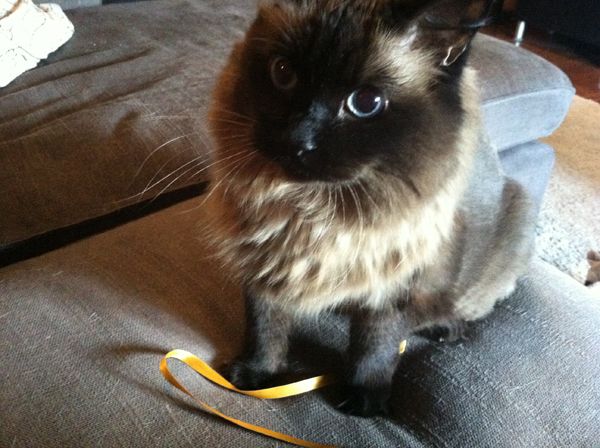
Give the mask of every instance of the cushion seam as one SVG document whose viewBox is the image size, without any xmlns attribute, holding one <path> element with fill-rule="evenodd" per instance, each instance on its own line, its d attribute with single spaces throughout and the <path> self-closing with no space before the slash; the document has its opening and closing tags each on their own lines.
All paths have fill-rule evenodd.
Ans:
<svg viewBox="0 0 600 448">
<path fill-rule="evenodd" d="M 539 90 L 528 92 L 524 92 L 514 93 L 496 97 L 489 98 L 482 101 L 484 105 L 492 104 L 496 104 L 509 101 L 515 98 L 519 97 L 519 98 L 535 96 L 540 95 L 544 95 L 550 93 L 567 93 L 573 95 L 577 92 L 573 87 L 569 88 L 565 87 L 555 88 L 549 89 Z"/>
</svg>

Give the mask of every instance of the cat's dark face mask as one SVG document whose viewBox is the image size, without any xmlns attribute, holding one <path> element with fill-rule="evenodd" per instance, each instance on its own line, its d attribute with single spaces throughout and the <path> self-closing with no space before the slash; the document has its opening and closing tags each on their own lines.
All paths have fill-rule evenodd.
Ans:
<svg viewBox="0 0 600 448">
<path fill-rule="evenodd" d="M 469 33 L 454 33 L 458 43 L 454 47 L 446 42 L 431 44 L 433 33 L 420 31 L 415 16 L 424 17 L 424 12 L 407 6 L 400 13 L 393 8 L 397 2 L 390 1 L 388 7 L 374 6 L 378 2 L 324 1 L 313 7 L 310 2 L 288 0 L 264 5 L 244 40 L 236 49 L 225 75 L 229 91 L 215 107 L 222 111 L 221 126 L 227 124 L 229 136 L 244 135 L 244 143 L 278 165 L 294 180 L 336 182 L 353 180 L 368 172 L 389 170 L 410 182 L 432 163 L 451 165 L 453 159 L 444 138 L 454 138 L 462 118 L 460 79 L 464 62 L 453 63 L 461 58 L 470 38 L 460 40 Z"/>
</svg>

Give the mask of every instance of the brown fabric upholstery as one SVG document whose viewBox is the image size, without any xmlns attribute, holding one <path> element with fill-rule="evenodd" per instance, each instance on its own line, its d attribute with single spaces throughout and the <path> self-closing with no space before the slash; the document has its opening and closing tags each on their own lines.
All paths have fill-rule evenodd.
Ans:
<svg viewBox="0 0 600 448">
<path fill-rule="evenodd" d="M 134 5 L 115 5 L 68 11 L 76 30 L 73 38 L 41 66 L 25 74 L 0 92 L 0 246 L 26 239 L 32 236 L 99 216 L 139 201 L 205 179 L 205 172 L 196 174 L 206 162 L 208 138 L 204 129 L 205 110 L 214 77 L 236 36 L 232 27 L 222 27 L 223 20 L 241 30 L 244 14 L 235 8 L 217 7 L 218 1 L 191 2 L 180 0 L 170 0 Z M 254 9 L 252 2 L 248 2 L 247 9 Z"/>
</svg>

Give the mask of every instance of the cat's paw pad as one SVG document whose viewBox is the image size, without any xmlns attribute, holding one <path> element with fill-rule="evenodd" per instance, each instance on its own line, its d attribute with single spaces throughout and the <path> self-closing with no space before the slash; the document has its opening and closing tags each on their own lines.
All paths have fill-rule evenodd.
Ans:
<svg viewBox="0 0 600 448">
<path fill-rule="evenodd" d="M 361 386 L 346 386 L 345 396 L 347 397 L 336 407 L 341 411 L 352 416 L 364 417 L 385 416 L 389 415 L 390 411 L 390 394 L 389 389 L 385 388 L 374 389 Z"/>
<path fill-rule="evenodd" d="M 437 325 L 423 329 L 418 332 L 419 335 L 436 342 L 456 342 L 462 340 L 469 340 L 469 326 L 467 322 L 462 321 L 458 321 L 442 325 Z"/>
<path fill-rule="evenodd" d="M 227 369 L 226 377 L 233 385 L 242 390 L 256 390 L 271 386 L 275 375 L 272 373 L 261 369 L 244 360 L 236 360 Z"/>
</svg>

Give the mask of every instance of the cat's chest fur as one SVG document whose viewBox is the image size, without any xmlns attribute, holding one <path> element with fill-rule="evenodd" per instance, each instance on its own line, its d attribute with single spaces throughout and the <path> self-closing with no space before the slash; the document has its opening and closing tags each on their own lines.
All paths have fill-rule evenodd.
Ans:
<svg viewBox="0 0 600 448">
<path fill-rule="evenodd" d="M 260 205 L 250 206 L 247 201 L 242 208 L 236 203 L 220 209 L 220 222 L 228 224 L 221 227 L 220 238 L 222 251 L 230 265 L 234 266 L 250 292 L 265 299 L 275 301 L 293 311 L 315 313 L 351 300 L 376 309 L 385 306 L 397 300 L 402 291 L 408 289 L 414 274 L 436 261 L 441 245 L 451 237 L 457 205 L 456 191 L 461 189 L 461 178 L 452 179 L 429 201 L 408 210 L 379 211 L 376 216 L 369 219 L 356 211 L 368 207 L 368 195 L 360 196 L 356 189 L 353 193 L 353 201 L 340 201 L 346 209 L 334 206 L 331 191 L 316 193 L 305 201 L 260 200 Z M 217 201 L 221 206 L 227 202 Z"/>
</svg>

